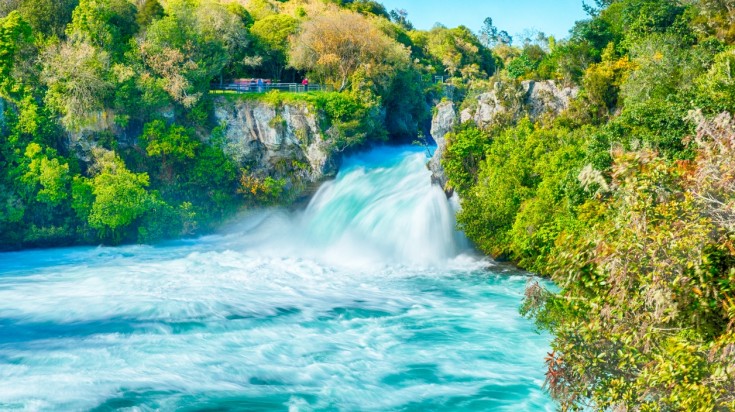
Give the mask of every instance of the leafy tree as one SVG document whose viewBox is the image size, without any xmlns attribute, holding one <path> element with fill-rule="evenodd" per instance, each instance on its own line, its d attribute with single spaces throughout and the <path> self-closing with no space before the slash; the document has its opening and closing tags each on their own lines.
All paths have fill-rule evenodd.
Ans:
<svg viewBox="0 0 735 412">
<path fill-rule="evenodd" d="M 205 1 L 199 4 L 184 0 L 175 0 L 167 3 L 166 16 L 152 23 L 139 43 L 142 59 L 155 77 L 159 79 L 162 87 L 173 99 L 188 108 L 193 107 L 208 89 L 210 81 L 221 74 L 223 70 L 231 61 L 233 55 L 247 43 L 246 30 L 242 19 L 221 4 L 210 1 Z"/>
<path fill-rule="evenodd" d="M 489 135 L 476 127 L 472 125 L 467 125 L 461 130 L 455 133 L 451 133 L 446 136 L 447 144 L 446 152 L 442 160 L 442 164 L 449 177 L 448 185 L 453 189 L 461 193 L 468 191 L 475 184 L 480 164 L 484 159 L 487 151 L 490 145 L 490 139 Z"/>
<path fill-rule="evenodd" d="M 492 18 L 488 17 L 483 21 L 483 25 L 480 31 L 480 39 L 485 47 L 491 48 L 499 44 L 510 45 L 512 44 L 512 37 L 504 30 L 500 30 L 494 26 Z"/>
<path fill-rule="evenodd" d="M 395 23 L 402 27 L 406 30 L 413 30 L 414 28 L 412 23 L 408 19 L 408 12 L 404 9 L 394 9 L 389 12 L 390 19 Z"/>
<path fill-rule="evenodd" d="M 177 125 L 173 125 L 168 128 L 162 120 L 155 120 L 146 124 L 140 138 L 141 145 L 149 156 L 154 157 L 161 158 L 161 166 L 165 180 L 170 182 L 173 178 L 174 165 L 184 162 L 185 160 L 194 158 L 199 142 L 192 138 L 192 130 Z"/>
<path fill-rule="evenodd" d="M 582 82 L 585 91 L 584 98 L 588 106 L 587 108 L 593 116 L 592 120 L 607 120 L 610 115 L 620 104 L 620 88 L 626 80 L 635 67 L 635 63 L 631 62 L 628 56 L 616 59 L 613 53 L 612 42 L 603 54 L 603 59 L 600 63 L 591 65 L 585 72 Z"/>
<path fill-rule="evenodd" d="M 619 408 L 641 409 L 726 410 L 733 406 L 732 359 L 723 353 L 735 343 L 731 329 L 733 312 L 726 300 L 732 292 L 732 253 L 720 243 L 729 236 L 726 227 L 710 218 L 693 192 L 715 183 L 709 169 L 709 159 L 724 159 L 722 150 L 729 151 L 728 145 L 711 146 L 708 136 L 700 141 L 707 147 L 696 164 L 673 166 L 649 151 L 616 153 L 613 196 L 600 207 L 604 214 L 593 219 L 590 226 L 565 238 L 566 251 L 552 257 L 553 278 L 562 289 L 560 294 L 549 294 L 538 288 L 530 288 L 525 307 L 537 316 L 538 324 L 555 332 L 554 350 L 547 359 L 550 392 L 560 400 L 564 409 L 585 405 L 598 409 Z M 702 177 L 692 187 L 682 173 Z"/>
<path fill-rule="evenodd" d="M 124 163 L 114 152 L 98 153 L 96 161 L 97 174 L 86 183 L 90 186 L 94 199 L 89 210 L 89 223 L 91 227 L 98 230 L 116 242 L 123 240 L 123 230 L 148 211 L 154 198 L 146 190 L 149 184 L 148 174 L 129 172 Z M 77 193 L 84 193 L 85 189 L 77 189 Z"/>
<path fill-rule="evenodd" d="M 371 15 L 385 18 L 390 19 L 391 17 L 385 7 L 380 3 L 376 1 L 372 0 L 356 0 L 350 3 L 350 9 L 356 12 L 367 15 Z"/>
<path fill-rule="evenodd" d="M 491 52 L 483 46 L 474 34 L 464 26 L 451 29 L 440 27 L 435 27 L 427 35 L 426 52 L 437 61 L 437 72 L 444 72 L 451 76 L 461 75 L 462 69 L 477 64 L 479 76 L 495 73 L 494 60 Z"/>
<path fill-rule="evenodd" d="M 346 11 L 338 11 L 321 15 L 303 24 L 300 34 L 293 39 L 290 57 L 290 64 L 297 69 L 311 71 L 329 83 L 334 84 L 341 92 L 350 85 L 350 78 L 361 68 L 370 79 L 403 67 L 408 63 L 408 51 L 375 27 L 363 16 L 357 13 Z"/>
<path fill-rule="evenodd" d="M 30 40 L 31 32 L 31 26 L 23 20 L 19 12 L 14 11 L 4 18 L 0 19 L 0 95 L 9 96 L 14 90 L 15 81 L 12 75 L 18 58 L 19 48 L 23 43 Z"/>
<path fill-rule="evenodd" d="M 71 24 L 67 28 L 67 34 L 75 42 L 84 42 L 100 48 L 114 55 L 119 55 L 125 52 L 129 40 L 137 31 L 138 27 L 135 18 L 137 11 L 134 5 L 126 0 L 80 0 L 79 4 L 74 10 Z"/>
<path fill-rule="evenodd" d="M 283 71 L 287 63 L 289 38 L 296 33 L 298 26 L 298 21 L 289 15 L 283 14 L 276 14 L 257 21 L 253 25 L 250 32 L 254 37 L 265 59 L 265 63 L 269 68 L 272 79 L 281 79 Z"/>
<path fill-rule="evenodd" d="M 735 43 L 735 26 L 732 24 L 735 20 L 735 8 L 730 1 L 723 0 L 699 0 L 696 4 L 699 14 L 693 19 L 692 24 L 696 31 L 719 39 L 730 44 Z"/>
<path fill-rule="evenodd" d="M 104 108 L 106 100 L 112 89 L 112 84 L 108 78 L 108 73 L 110 61 L 107 53 L 87 43 L 82 42 L 65 43 L 49 49 L 46 53 L 42 77 L 48 88 L 46 99 L 47 104 L 61 115 L 63 124 L 71 129 L 75 129 L 94 121 L 96 114 Z"/>
<path fill-rule="evenodd" d="M 252 0 L 247 3 L 247 9 L 250 15 L 257 21 L 265 18 L 269 16 L 277 14 L 277 8 L 267 0 Z"/>
<path fill-rule="evenodd" d="M 159 0 L 145 0 L 142 6 L 138 10 L 136 17 L 136 23 L 141 27 L 146 27 L 152 23 L 155 20 L 162 18 L 165 14 L 164 9 L 158 1 Z"/>
<path fill-rule="evenodd" d="M 425 98 L 421 82 L 416 80 L 422 75 L 414 68 L 397 72 L 388 90 L 382 94 L 383 107 L 385 108 L 385 124 L 388 132 L 393 140 L 411 141 L 416 138 L 422 125 L 431 115 L 430 109 Z"/>
<path fill-rule="evenodd" d="M 66 25 L 71 21 L 73 11 L 77 6 L 78 0 L 9 0 L 5 2 L 5 8 L 0 4 L 0 16 L 4 16 L 16 9 L 26 21 L 32 26 L 34 34 L 41 34 L 47 37 L 50 36 L 63 37 Z"/>
<path fill-rule="evenodd" d="M 36 196 L 37 201 L 53 205 L 57 205 L 66 200 L 68 197 L 71 180 L 68 163 L 61 163 L 58 158 L 42 153 L 42 147 L 36 143 L 31 143 L 26 150 L 25 155 L 30 161 L 27 167 L 28 170 L 23 177 L 24 181 L 30 184 L 40 186 Z"/>
<path fill-rule="evenodd" d="M 521 78 L 531 73 L 535 70 L 537 66 L 537 62 L 532 61 L 527 54 L 523 53 L 518 57 L 514 59 L 507 65 L 506 69 L 508 72 L 508 74 L 514 78 Z"/>
<path fill-rule="evenodd" d="M 696 81 L 698 96 L 700 96 L 700 108 L 706 109 L 713 114 L 724 112 L 735 113 L 735 49 L 731 48 L 715 56 L 713 64 L 706 74 L 702 74 Z"/>
</svg>

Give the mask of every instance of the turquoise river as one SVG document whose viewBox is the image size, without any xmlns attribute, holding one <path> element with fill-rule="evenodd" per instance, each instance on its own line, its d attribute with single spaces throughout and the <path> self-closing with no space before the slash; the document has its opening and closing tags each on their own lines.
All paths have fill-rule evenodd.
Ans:
<svg viewBox="0 0 735 412">
<path fill-rule="evenodd" d="M 535 332 L 533 324 L 519 315 L 518 310 L 529 275 L 477 256 L 454 228 L 455 207 L 430 180 L 424 151 L 406 148 L 380 148 L 346 160 L 337 179 L 323 185 L 304 210 L 266 210 L 243 215 L 216 235 L 152 246 L 92 247 L 0 253 L 0 410 L 41 411 L 544 411 L 555 409 L 542 387 L 549 337 Z"/>
</svg>

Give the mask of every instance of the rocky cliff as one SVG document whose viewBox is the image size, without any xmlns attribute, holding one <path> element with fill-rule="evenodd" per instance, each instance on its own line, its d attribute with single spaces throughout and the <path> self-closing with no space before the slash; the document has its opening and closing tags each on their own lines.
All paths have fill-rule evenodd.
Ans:
<svg viewBox="0 0 735 412">
<path fill-rule="evenodd" d="M 329 132 L 321 127 L 325 123 L 323 115 L 305 103 L 286 103 L 277 105 L 253 100 L 235 100 L 222 98 L 215 102 L 215 115 L 217 122 L 225 127 L 225 152 L 242 166 L 257 175 L 284 178 L 294 183 L 309 184 L 318 182 L 336 174 L 338 163 Z"/>
<path fill-rule="evenodd" d="M 439 185 L 443 188 L 446 188 L 447 181 L 441 161 L 446 146 L 445 135 L 448 133 L 456 126 L 457 118 L 454 102 L 450 101 L 445 101 L 437 105 L 435 113 L 432 119 L 430 134 L 436 143 L 437 147 L 433 155 L 428 164 L 428 166 L 432 173 L 432 182 Z M 450 196 L 451 192 L 446 194 Z"/>
<path fill-rule="evenodd" d="M 452 192 L 446 189 L 447 180 L 440 162 L 446 146 L 445 136 L 454 128 L 457 123 L 473 122 L 478 126 L 484 128 L 502 120 L 513 121 L 527 115 L 533 122 L 546 117 L 556 117 L 569 107 L 570 103 L 579 93 L 579 89 L 575 87 L 564 87 L 551 80 L 545 81 L 525 81 L 518 84 L 495 83 L 491 91 L 480 94 L 463 104 L 465 108 L 458 114 L 454 103 L 445 101 L 438 104 L 432 120 L 431 135 L 438 147 L 428 165 L 432 173 L 432 181 L 442 186 L 449 196 Z"/>
<path fill-rule="evenodd" d="M 517 119 L 527 114 L 531 120 L 535 121 L 545 116 L 557 116 L 569 107 L 570 101 L 578 95 L 579 89 L 575 87 L 563 87 L 551 80 L 544 81 L 525 81 L 518 84 L 496 83 L 491 91 L 478 95 L 475 100 L 466 105 L 467 107 L 460 112 L 460 119 L 462 123 L 472 120 L 480 127 L 485 127 L 491 125 L 501 116 L 508 116 L 513 119 Z"/>
</svg>

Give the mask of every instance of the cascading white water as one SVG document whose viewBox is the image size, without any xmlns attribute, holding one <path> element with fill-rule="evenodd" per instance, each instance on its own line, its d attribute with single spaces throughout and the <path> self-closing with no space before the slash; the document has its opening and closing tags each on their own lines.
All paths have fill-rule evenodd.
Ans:
<svg viewBox="0 0 735 412">
<path fill-rule="evenodd" d="M 156 246 L 77 248 L 0 254 L 0 410 L 237 410 L 260 411 L 363 410 L 386 411 L 433 410 L 553 410 L 553 405 L 541 389 L 548 338 L 534 333 L 531 324 L 516 313 L 528 275 L 518 271 L 506 272 L 467 252 L 462 236 L 454 230 L 454 211 L 439 188 L 431 187 L 424 154 L 413 148 L 382 148 L 347 160 L 338 178 L 322 187 L 303 213 L 274 210 L 251 213 L 221 234 Z"/>
<path fill-rule="evenodd" d="M 429 170 L 425 167 L 426 159 L 423 153 L 415 151 L 400 155 L 379 152 L 383 161 L 375 159 L 355 161 L 339 175 L 335 181 L 324 185 L 315 196 L 306 211 L 304 218 L 308 233 L 316 240 L 328 245 L 339 242 L 354 243 L 361 250 L 368 249 L 376 253 L 382 262 L 397 262 L 417 265 L 440 264 L 458 255 L 461 237 L 455 230 L 454 212 L 440 187 L 431 185 Z M 400 149 L 382 149 L 386 151 L 397 151 Z"/>
</svg>

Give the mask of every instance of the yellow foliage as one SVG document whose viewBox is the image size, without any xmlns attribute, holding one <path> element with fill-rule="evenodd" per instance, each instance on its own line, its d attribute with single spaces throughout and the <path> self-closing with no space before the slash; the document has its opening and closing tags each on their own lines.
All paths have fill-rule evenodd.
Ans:
<svg viewBox="0 0 735 412">
<path fill-rule="evenodd" d="M 342 10 L 333 10 L 317 16 L 303 24 L 301 33 L 292 39 L 291 44 L 290 65 L 298 69 L 309 71 L 342 91 L 350 84 L 350 77 L 361 68 L 370 77 L 392 73 L 409 63 L 409 50 L 386 35 L 376 24 L 366 17 L 354 12 Z"/>
</svg>

